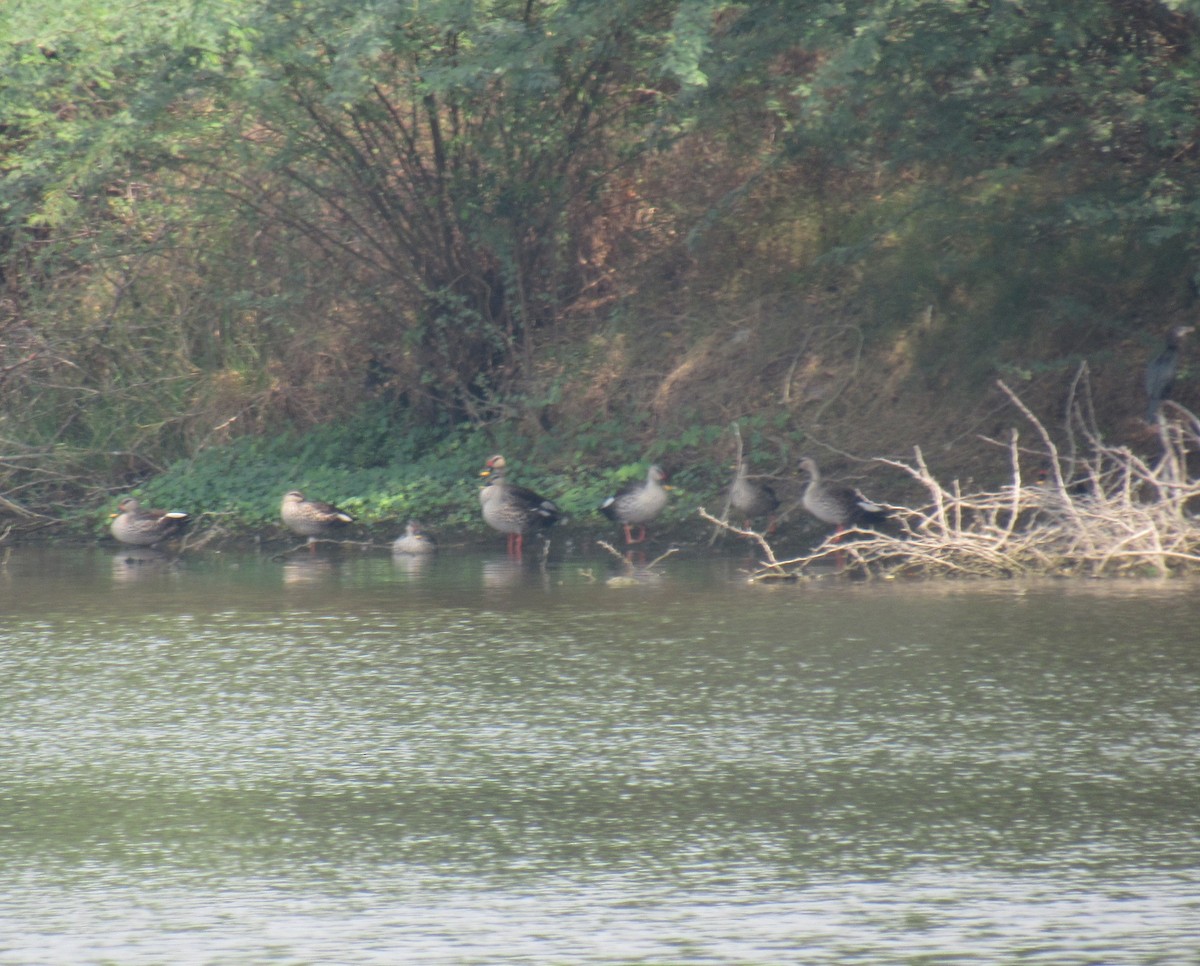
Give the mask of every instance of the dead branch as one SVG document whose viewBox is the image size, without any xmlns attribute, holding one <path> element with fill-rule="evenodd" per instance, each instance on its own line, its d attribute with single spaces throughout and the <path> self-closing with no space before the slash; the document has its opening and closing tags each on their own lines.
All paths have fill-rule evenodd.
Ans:
<svg viewBox="0 0 1200 966">
<path fill-rule="evenodd" d="M 1200 452 L 1200 420 L 1185 410 L 1178 418 L 1164 418 L 1160 424 L 1161 455 L 1153 461 L 1105 442 L 1095 424 L 1084 370 L 1074 380 L 1067 410 L 1066 457 L 1050 432 L 1010 388 L 1000 382 L 1001 389 L 1033 429 L 1036 445 L 1023 448 L 1015 428 L 1006 444 L 1012 482 L 996 490 L 964 492 L 957 479 L 946 485 L 933 476 L 918 446 L 910 460 L 877 459 L 911 477 L 928 496 L 920 507 L 888 506 L 891 526 L 880 530 L 854 529 L 828 538 L 802 556 L 779 561 L 763 535 L 733 527 L 699 510 L 705 519 L 757 541 L 769 560 L 758 574 L 798 573 L 811 566 L 839 559 L 839 572 L 866 575 L 1001 576 L 1067 574 L 1102 576 L 1153 574 L 1163 576 L 1197 569 L 1200 564 L 1200 522 L 1194 514 L 1200 503 L 1200 481 L 1187 476 L 1188 455 Z M 1031 485 L 1022 474 L 1022 460 L 1036 459 L 1045 476 Z"/>
</svg>

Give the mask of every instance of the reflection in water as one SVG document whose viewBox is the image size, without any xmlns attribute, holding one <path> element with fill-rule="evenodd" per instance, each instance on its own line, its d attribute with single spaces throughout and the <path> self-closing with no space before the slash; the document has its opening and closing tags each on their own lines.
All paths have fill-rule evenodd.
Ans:
<svg viewBox="0 0 1200 966">
<path fill-rule="evenodd" d="M 482 586 L 489 590 L 503 590 L 525 583 L 531 574 L 538 574 L 537 565 L 528 565 L 521 560 L 513 558 L 490 558 L 482 561 L 481 568 Z"/>
<path fill-rule="evenodd" d="M 429 568 L 436 558 L 436 554 L 428 553 L 415 554 L 403 552 L 392 552 L 391 561 L 395 569 L 412 575 L 418 575 Z"/>
<path fill-rule="evenodd" d="M 323 583 L 335 572 L 335 564 L 330 558 L 313 553 L 301 552 L 284 558 L 281 564 L 284 585 L 299 585 Z"/>
<path fill-rule="evenodd" d="M 157 579 L 178 565 L 177 559 L 160 550 L 149 547 L 127 547 L 120 550 L 112 557 L 112 575 L 115 583 L 129 583 L 147 579 Z"/>
<path fill-rule="evenodd" d="M 0 963 L 265 961 L 470 963 L 529 962 L 1186 962 L 1193 958 L 1200 851 L 1195 805 L 1200 796 L 1200 661 L 1194 644 L 1195 586 L 1163 583 L 1107 594 L 1075 585 L 856 585 L 830 580 L 767 589 L 747 586 L 733 566 L 666 560 L 663 580 L 625 595 L 605 586 L 608 558 L 556 567 L 442 554 L 435 567 L 408 569 L 388 555 L 328 559 L 303 553 L 287 559 L 190 560 L 165 589 L 148 580 L 135 595 L 111 595 L 117 562 L 62 557 L 37 570 L 10 562 L 0 607 L 0 730 L 6 741 L 0 790 L 0 860 L 11 888 L 0 899 Z"/>
</svg>

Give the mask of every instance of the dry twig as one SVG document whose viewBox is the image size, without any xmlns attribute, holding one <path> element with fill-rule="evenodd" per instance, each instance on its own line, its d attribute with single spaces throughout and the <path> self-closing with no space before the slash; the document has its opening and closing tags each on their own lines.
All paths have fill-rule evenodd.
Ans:
<svg viewBox="0 0 1200 966">
<path fill-rule="evenodd" d="M 841 571 L 872 575 L 952 575 L 995 576 L 1067 574 L 1095 576 L 1110 575 L 1167 574 L 1200 568 L 1200 523 L 1192 514 L 1200 502 L 1200 481 L 1187 478 L 1187 455 L 1200 452 L 1200 419 L 1177 406 L 1159 425 L 1162 456 L 1150 460 L 1125 447 L 1108 445 L 1097 428 L 1086 392 L 1086 369 L 1082 369 L 1073 382 L 1067 410 L 1066 456 L 1037 416 L 1002 382 L 1000 388 L 1034 429 L 1036 448 L 1024 449 L 1015 429 L 1006 443 L 1012 483 L 995 491 L 963 492 L 956 479 L 948 488 L 935 478 L 918 446 L 911 461 L 879 459 L 911 477 L 929 496 L 923 507 L 888 506 L 893 526 L 885 531 L 855 529 L 830 537 L 803 556 L 779 562 L 761 534 L 725 527 L 759 542 L 769 561 L 757 574 L 766 577 L 799 570 L 837 557 L 844 562 Z M 1023 479 L 1021 460 L 1037 458 L 1045 478 L 1032 484 Z M 720 524 L 701 509 L 700 516 Z"/>
</svg>

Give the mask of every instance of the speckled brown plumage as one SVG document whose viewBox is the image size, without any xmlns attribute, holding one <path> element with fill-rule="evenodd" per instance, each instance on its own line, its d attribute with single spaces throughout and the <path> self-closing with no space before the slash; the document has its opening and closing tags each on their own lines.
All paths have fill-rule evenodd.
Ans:
<svg viewBox="0 0 1200 966">
<path fill-rule="evenodd" d="M 320 538 L 329 538 L 337 535 L 356 520 L 352 515 L 330 503 L 306 499 L 301 491 L 294 490 L 288 492 L 283 498 L 281 505 L 281 517 L 286 527 L 297 534 L 308 538 L 310 542 Z"/>
<path fill-rule="evenodd" d="M 190 520 L 190 515 L 182 511 L 167 511 L 156 509 L 142 509 L 138 500 L 132 497 L 126 497 L 120 501 L 117 512 L 113 516 L 110 526 L 111 533 L 119 542 L 133 546 L 151 546 L 181 533 Z"/>
</svg>

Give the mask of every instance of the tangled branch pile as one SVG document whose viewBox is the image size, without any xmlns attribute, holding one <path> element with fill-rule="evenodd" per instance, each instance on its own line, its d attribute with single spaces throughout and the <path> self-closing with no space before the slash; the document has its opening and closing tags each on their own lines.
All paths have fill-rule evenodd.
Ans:
<svg viewBox="0 0 1200 966">
<path fill-rule="evenodd" d="M 999 577 L 1023 575 L 1164 575 L 1200 569 L 1200 480 L 1188 477 L 1188 455 L 1200 453 L 1200 418 L 1178 406 L 1169 405 L 1169 418 L 1160 419 L 1157 428 L 1162 450 L 1150 460 L 1124 446 L 1107 446 L 1095 428 L 1086 400 L 1077 403 L 1074 387 L 1068 407 L 1067 442 L 1060 449 L 1042 424 L 1003 383 L 1001 388 L 1035 428 L 1040 445 L 1031 449 L 1021 448 L 1015 429 L 1007 444 L 1012 483 L 994 491 L 964 493 L 957 480 L 947 487 L 933 477 L 918 447 L 912 461 L 879 460 L 906 473 L 928 493 L 928 502 L 920 507 L 889 506 L 891 526 L 880 531 L 857 529 L 827 539 L 804 556 L 767 565 L 756 576 L 765 577 L 797 572 L 814 563 L 836 561 L 841 569 L 874 575 L 961 575 Z M 1037 466 L 1032 479 L 1022 474 L 1022 462 Z"/>
</svg>

